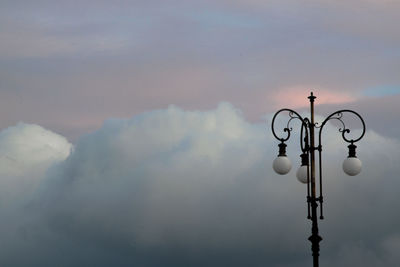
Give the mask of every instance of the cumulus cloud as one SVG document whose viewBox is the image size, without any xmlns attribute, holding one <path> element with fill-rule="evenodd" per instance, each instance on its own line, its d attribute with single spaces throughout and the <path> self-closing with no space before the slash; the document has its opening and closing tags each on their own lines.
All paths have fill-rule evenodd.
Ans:
<svg viewBox="0 0 400 267">
<path fill-rule="evenodd" d="M 246 121 L 239 110 L 224 102 L 213 111 L 186 111 L 174 106 L 141 114 L 130 119 L 110 119 L 98 130 L 81 138 L 70 155 L 71 145 L 62 138 L 35 126 L 18 125 L 14 130 L 19 133 L 26 127 L 43 131 L 45 137 L 41 143 L 27 132 L 23 139 L 33 151 L 41 151 L 51 147 L 45 159 L 53 158 L 56 163 L 41 178 L 33 198 L 23 207 L 29 207 L 29 212 L 21 208 L 15 211 L 20 222 L 18 230 L 6 237 L 14 240 L 0 258 L 8 266 L 89 266 L 218 266 L 309 266 L 311 261 L 310 244 L 306 239 L 310 232 L 310 223 L 306 220 L 305 187 L 297 182 L 293 171 L 287 176 L 279 176 L 273 173 L 271 163 L 277 152 L 277 142 L 271 135 L 268 124 L 253 124 Z M 358 154 L 365 164 L 360 176 L 346 177 L 340 169 L 347 149 L 334 125 L 328 125 L 324 138 L 326 220 L 321 223 L 322 246 L 321 259 L 325 266 L 349 266 L 356 263 L 383 265 L 399 260 L 395 252 L 399 242 L 398 217 L 394 212 L 400 208 L 396 190 L 399 184 L 396 178 L 400 144 L 397 139 L 389 139 L 369 131 L 359 147 Z M 293 142 L 289 142 L 288 152 L 295 166 L 299 163 L 298 150 Z M 28 162 L 36 162 L 36 153 L 17 153 L 17 158 L 29 158 Z M 18 151 L 23 146 L 15 141 L 10 150 Z M 2 225 L 3 232 L 14 221 L 6 220 Z M 25 258 L 16 257 L 21 252 L 27 253 Z M 0 135 L 11 135 L 9 128 Z M 41 166 L 43 160 L 28 167 Z"/>
</svg>

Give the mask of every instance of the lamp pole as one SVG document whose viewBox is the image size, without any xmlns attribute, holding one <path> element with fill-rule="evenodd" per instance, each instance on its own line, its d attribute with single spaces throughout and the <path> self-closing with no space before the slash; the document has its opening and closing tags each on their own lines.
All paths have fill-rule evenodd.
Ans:
<svg viewBox="0 0 400 267">
<path fill-rule="evenodd" d="M 322 131 L 327 122 L 331 120 L 336 120 L 340 122 L 342 126 L 339 131 L 342 135 L 343 140 L 348 143 L 349 154 L 343 163 L 343 169 L 345 173 L 351 176 L 357 175 L 361 170 L 362 163 L 356 156 L 356 147 L 355 143 L 362 139 L 366 129 L 364 120 L 357 112 L 346 109 L 336 111 L 327 117 L 320 125 L 314 121 L 314 102 L 316 98 L 312 92 L 308 98 L 310 102 L 310 118 L 304 118 L 295 111 L 290 109 L 285 108 L 277 111 L 273 117 L 271 125 L 272 132 L 276 139 L 280 140 L 279 149 L 279 154 L 272 164 L 274 169 L 279 175 L 287 174 L 291 168 L 291 163 L 286 154 L 286 142 L 290 137 L 292 129 L 290 126 L 291 120 L 298 119 L 301 123 L 300 135 L 301 161 L 301 165 L 297 172 L 297 177 L 300 182 L 307 184 L 307 204 L 308 214 L 307 218 L 312 221 L 311 235 L 308 239 L 312 245 L 313 267 L 319 267 L 319 244 L 322 238 L 319 234 L 318 225 L 318 206 L 320 207 L 319 212 L 319 220 L 324 219 L 323 214 L 322 177 Z M 362 131 L 359 137 L 348 139 L 347 134 L 351 132 L 346 126 L 342 119 L 344 114 L 352 114 L 361 121 L 362 127 Z M 280 113 L 287 113 L 289 117 L 286 127 L 283 130 L 283 136 L 277 136 L 275 129 L 275 120 Z M 318 155 L 319 195 L 317 198 L 316 181 L 316 151 Z M 316 130 L 319 130 L 318 135 L 318 145 L 316 145 L 315 136 Z"/>
</svg>

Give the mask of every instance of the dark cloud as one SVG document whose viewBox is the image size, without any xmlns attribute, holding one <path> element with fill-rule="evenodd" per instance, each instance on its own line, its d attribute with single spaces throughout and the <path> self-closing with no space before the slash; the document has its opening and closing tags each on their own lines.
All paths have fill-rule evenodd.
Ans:
<svg viewBox="0 0 400 267">
<path fill-rule="evenodd" d="M 0 208 L 6 219 L 1 223 L 4 234 L 1 263 L 8 266 L 91 266 L 138 266 L 309 266 L 311 261 L 310 243 L 306 240 L 310 232 L 310 223 L 306 219 L 305 186 L 297 182 L 293 171 L 287 176 L 274 175 L 270 164 L 277 153 L 277 143 L 263 124 L 252 124 L 243 119 L 239 111 L 228 104 L 221 104 L 217 109 L 204 112 L 188 112 L 175 107 L 145 113 L 128 120 L 111 119 L 106 122 L 101 129 L 81 138 L 68 158 L 41 175 L 39 186 L 19 205 Z M 386 138 L 370 131 L 359 145 L 358 154 L 363 162 L 363 171 L 359 176 L 349 177 L 342 174 L 341 163 L 348 152 L 335 126 L 329 125 L 324 134 L 325 200 L 325 220 L 321 222 L 321 262 L 327 266 L 351 266 L 355 264 L 369 266 L 389 265 L 399 260 L 396 251 L 399 242 L 398 217 L 395 212 L 400 204 L 397 199 L 399 140 Z M 298 150 L 291 141 L 287 150 L 295 167 L 299 163 Z M 14 179 L 30 176 L 28 170 Z M 2 188 L 8 184 L 2 179 Z"/>
</svg>

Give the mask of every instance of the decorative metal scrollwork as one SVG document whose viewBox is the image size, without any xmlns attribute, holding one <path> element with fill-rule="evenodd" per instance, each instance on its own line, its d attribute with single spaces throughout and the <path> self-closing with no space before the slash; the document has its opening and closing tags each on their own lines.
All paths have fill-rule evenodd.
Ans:
<svg viewBox="0 0 400 267">
<path fill-rule="evenodd" d="M 321 136 L 322 130 L 326 123 L 330 120 L 335 120 L 339 121 L 342 125 L 342 127 L 338 129 L 340 130 L 338 131 L 342 133 L 342 136 L 343 140 L 351 144 L 359 141 L 365 134 L 366 128 L 365 123 L 363 119 L 357 112 L 350 110 L 340 110 L 333 113 L 326 118 L 320 126 L 319 139 L 321 143 Z M 361 122 L 363 127 L 361 135 L 358 138 L 354 139 L 350 139 L 346 137 L 346 133 L 347 134 L 351 132 L 351 130 L 347 128 L 343 120 L 342 121 L 343 115 L 345 112 L 350 113 L 355 115 L 359 118 Z"/>
<path fill-rule="evenodd" d="M 275 113 L 275 114 L 272 120 L 271 126 L 272 132 L 275 138 L 282 142 L 283 142 L 287 141 L 290 137 L 290 134 L 292 130 L 292 127 L 290 127 L 290 122 L 295 119 L 299 119 L 302 123 L 302 125 L 306 123 L 304 119 L 295 111 L 290 109 L 285 109 L 282 109 Z M 287 123 L 286 127 L 283 130 L 283 132 L 287 132 L 287 136 L 285 137 L 280 137 L 276 134 L 274 124 L 275 126 L 275 122 L 276 118 L 281 112 L 284 112 L 287 111 L 290 118 Z"/>
</svg>

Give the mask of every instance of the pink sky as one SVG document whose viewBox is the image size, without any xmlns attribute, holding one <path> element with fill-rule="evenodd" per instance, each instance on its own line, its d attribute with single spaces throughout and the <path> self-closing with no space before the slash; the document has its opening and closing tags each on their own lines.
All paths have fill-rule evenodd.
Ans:
<svg viewBox="0 0 400 267">
<path fill-rule="evenodd" d="M 279 90 L 272 95 L 272 97 L 275 101 L 276 108 L 283 107 L 291 107 L 293 108 L 308 107 L 309 103 L 307 99 L 311 91 L 317 97 L 316 102 L 318 104 L 345 104 L 357 100 L 357 98 L 348 93 L 344 92 L 337 92 L 333 90 L 321 89 L 312 89 L 305 87 L 297 87 L 295 88 L 291 88 Z"/>
<path fill-rule="evenodd" d="M 0 10 L 1 35 L 5 41 L 0 44 L 0 128 L 10 127 L 20 121 L 37 123 L 65 135 L 74 140 L 83 134 L 100 127 L 104 120 L 114 117 L 128 118 L 145 111 L 165 108 L 172 104 L 191 110 L 202 110 L 214 108 L 221 102 L 229 102 L 242 111 L 248 120 L 260 122 L 264 115 L 282 107 L 302 108 L 308 105 L 307 97 L 312 89 L 318 98 L 316 104 L 348 104 L 364 100 L 369 89 L 387 86 L 399 86 L 400 38 L 398 27 L 400 20 L 398 15 L 399 5 L 396 1 L 367 1 L 362 3 L 355 0 L 340 4 L 335 1 L 224 1 L 141 1 L 133 3 L 124 1 L 113 4 L 103 1 L 95 2 L 85 0 L 80 2 L 79 9 L 74 3 L 45 1 L 40 4 L 10 2 Z M 373 97 L 377 99 L 383 97 L 377 92 Z"/>
</svg>

